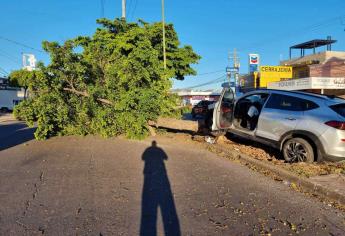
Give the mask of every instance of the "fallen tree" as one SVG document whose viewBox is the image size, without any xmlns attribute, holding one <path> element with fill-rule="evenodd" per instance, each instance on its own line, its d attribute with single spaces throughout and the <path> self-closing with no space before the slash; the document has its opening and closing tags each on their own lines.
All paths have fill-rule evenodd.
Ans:
<svg viewBox="0 0 345 236">
<path fill-rule="evenodd" d="M 148 24 L 142 21 L 135 23 L 128 23 L 121 19 L 110 20 L 101 19 L 97 22 L 102 26 L 96 30 L 92 37 L 79 37 L 67 41 L 61 45 L 56 42 L 43 42 L 43 49 L 50 54 L 50 64 L 46 66 L 40 63 L 37 70 L 30 72 L 25 83 L 30 92 L 30 97 L 15 108 L 15 115 L 24 120 L 31 126 L 36 122 L 37 128 L 34 136 L 38 139 L 43 139 L 58 135 L 80 134 L 78 135 L 96 134 L 108 137 L 123 134 L 130 138 L 142 138 L 146 136 L 149 130 L 148 123 L 172 112 L 176 104 L 176 96 L 170 94 L 169 91 L 172 85 L 171 77 L 182 81 L 186 75 L 195 75 L 196 73 L 190 64 L 197 63 L 200 58 L 190 46 L 181 47 L 172 24 L 166 25 L 167 47 L 167 68 L 163 69 L 162 40 L 161 23 Z M 9 76 L 14 81 L 19 81 L 17 76 L 20 71 L 16 71 Z"/>
</svg>

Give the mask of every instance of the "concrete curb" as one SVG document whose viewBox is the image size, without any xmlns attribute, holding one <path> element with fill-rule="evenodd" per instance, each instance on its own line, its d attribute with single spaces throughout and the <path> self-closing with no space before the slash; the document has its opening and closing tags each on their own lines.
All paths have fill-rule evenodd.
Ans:
<svg viewBox="0 0 345 236">
<path fill-rule="evenodd" d="M 286 181 L 297 184 L 303 190 L 309 193 L 320 196 L 343 205 L 345 205 L 345 195 L 338 192 L 336 190 L 330 189 L 322 185 L 318 184 L 312 182 L 306 178 L 296 175 L 286 170 L 265 162 L 257 160 L 247 155 L 242 153 L 238 153 L 240 157 L 240 159 L 246 163 L 251 164 L 262 169 L 266 169 L 272 172 Z M 226 153 L 230 151 L 224 149 L 226 148 L 221 147 L 216 147 L 217 149 L 222 151 Z"/>
</svg>

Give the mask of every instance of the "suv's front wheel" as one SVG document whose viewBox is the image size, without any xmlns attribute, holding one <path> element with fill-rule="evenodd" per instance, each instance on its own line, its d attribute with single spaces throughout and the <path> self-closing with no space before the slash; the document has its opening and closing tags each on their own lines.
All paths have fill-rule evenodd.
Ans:
<svg viewBox="0 0 345 236">
<path fill-rule="evenodd" d="M 314 162 L 314 152 L 312 147 L 309 142 L 304 139 L 300 138 L 293 138 L 287 141 L 286 141 L 283 147 L 283 153 L 284 159 L 288 162 L 306 162 L 310 163 Z"/>
</svg>

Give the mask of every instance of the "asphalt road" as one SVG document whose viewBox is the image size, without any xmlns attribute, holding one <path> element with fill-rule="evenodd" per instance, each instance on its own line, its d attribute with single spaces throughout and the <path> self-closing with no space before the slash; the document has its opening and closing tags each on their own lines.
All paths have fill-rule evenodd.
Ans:
<svg viewBox="0 0 345 236">
<path fill-rule="evenodd" d="M 185 235 L 345 235 L 345 213 L 292 190 L 281 182 L 274 181 L 237 163 L 222 158 L 191 144 L 166 137 L 158 137 L 139 142 L 116 138 L 106 140 L 98 137 L 59 137 L 44 141 L 33 141 L 32 130 L 19 123 L 1 123 L 0 128 L 0 235 Z"/>
</svg>

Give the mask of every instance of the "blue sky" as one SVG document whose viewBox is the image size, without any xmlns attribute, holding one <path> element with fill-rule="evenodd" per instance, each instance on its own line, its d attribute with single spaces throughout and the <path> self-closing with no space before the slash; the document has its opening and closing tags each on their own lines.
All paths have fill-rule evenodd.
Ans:
<svg viewBox="0 0 345 236">
<path fill-rule="evenodd" d="M 325 38 L 330 35 L 339 42 L 333 46 L 333 50 L 345 51 L 345 0 L 337 0 L 320 1 L 312 0 L 299 0 L 279 1 L 267 0 L 263 1 L 243 0 L 215 0 L 211 1 L 199 0 L 166 0 L 166 21 L 174 24 L 182 44 L 192 45 L 195 51 L 202 56 L 200 63 L 195 66 L 200 76 L 188 77 L 183 81 L 175 81 L 174 88 L 184 88 L 203 83 L 223 76 L 228 62 L 227 57 L 229 50 L 238 49 L 241 60 L 241 73 L 246 73 L 248 69 L 248 53 L 260 53 L 262 65 L 275 65 L 279 63 L 280 58 L 287 59 L 289 46 L 316 38 Z M 82 35 L 91 35 L 97 26 L 95 21 L 102 16 L 101 0 L 65 0 L 53 1 L 33 0 L 29 1 L 19 0 L 6 1 L 2 0 L 0 4 L 0 76 L 4 69 L 8 72 L 21 67 L 21 53 L 34 53 L 39 60 L 49 62 L 48 56 L 43 53 L 4 40 L 4 38 L 16 41 L 34 48 L 40 49 L 42 40 L 62 42 L 67 39 Z M 127 12 L 128 20 L 132 21 L 140 18 L 150 22 L 161 21 L 161 0 L 127 0 Z M 121 17 L 121 0 L 105 0 L 104 16 L 108 18 Z M 198 89 L 217 88 L 220 84 L 212 84 L 204 87 Z M 215 72 L 210 74 L 204 73 Z"/>
</svg>

